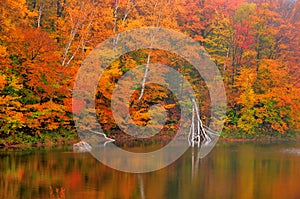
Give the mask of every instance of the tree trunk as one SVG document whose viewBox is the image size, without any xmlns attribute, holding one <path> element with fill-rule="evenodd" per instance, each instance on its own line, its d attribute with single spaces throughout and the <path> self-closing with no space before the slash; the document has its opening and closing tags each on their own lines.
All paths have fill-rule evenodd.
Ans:
<svg viewBox="0 0 300 199">
<path fill-rule="evenodd" d="M 62 11 L 61 0 L 57 0 L 57 16 L 60 17 L 62 16 Z"/>
<path fill-rule="evenodd" d="M 38 13 L 38 22 L 37 27 L 40 28 L 41 26 L 41 21 L 43 9 L 43 5 L 42 4 L 39 8 Z"/>
</svg>

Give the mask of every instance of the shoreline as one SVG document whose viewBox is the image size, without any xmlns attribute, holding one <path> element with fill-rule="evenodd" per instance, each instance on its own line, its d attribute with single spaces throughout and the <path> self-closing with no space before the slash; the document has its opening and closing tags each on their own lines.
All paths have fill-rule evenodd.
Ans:
<svg viewBox="0 0 300 199">
<path fill-rule="evenodd" d="M 300 139 L 294 138 L 283 138 L 271 137 L 269 138 L 219 138 L 219 141 L 226 143 L 262 143 L 279 142 L 285 142 L 300 141 Z"/>
<path fill-rule="evenodd" d="M 80 141 L 81 140 L 75 139 L 77 140 L 72 140 L 64 141 L 56 143 L 43 143 L 25 144 L 20 144 L 4 145 L 0 145 L 0 150 L 13 149 L 21 149 L 36 148 L 40 148 L 44 147 L 45 148 L 62 147 L 67 146 L 71 146 L 76 143 Z"/>
<path fill-rule="evenodd" d="M 268 138 L 236 138 L 220 137 L 218 141 L 218 142 L 225 143 L 261 143 L 282 142 L 295 142 L 300 141 L 300 135 L 293 138 L 289 137 L 283 138 L 272 137 Z M 72 145 L 81 141 L 81 139 L 73 139 L 75 140 L 71 140 L 61 141 L 56 143 L 50 142 L 52 143 L 43 143 L 25 144 L 21 144 L 3 145 L 5 144 L 0 145 L 0 150 L 17 149 L 39 148 L 50 148 L 57 147 L 72 146 Z M 161 139 L 147 140 L 143 142 L 145 145 L 150 144 L 152 144 L 149 142 L 158 143 L 163 143 L 167 141 L 169 139 L 163 138 Z M 141 142 L 143 141 L 132 140 L 134 139 L 130 139 L 126 140 L 123 140 L 116 143 L 121 143 L 121 145 L 128 143 L 130 144 L 136 142 Z"/>
</svg>

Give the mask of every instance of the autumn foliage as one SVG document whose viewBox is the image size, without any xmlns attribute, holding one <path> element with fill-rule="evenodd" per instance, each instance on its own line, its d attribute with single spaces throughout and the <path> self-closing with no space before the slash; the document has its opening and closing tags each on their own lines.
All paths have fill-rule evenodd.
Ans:
<svg viewBox="0 0 300 199">
<path fill-rule="evenodd" d="M 118 0 L 114 1 L 108 0 L 1 0 L 0 7 L 0 134 L 1 142 L 18 143 L 33 137 L 43 138 L 46 134 L 67 137 L 70 132 L 74 132 L 71 104 L 73 82 L 82 61 L 95 47 L 98 43 L 120 32 L 136 28 L 151 26 L 174 29 L 182 32 L 199 42 L 208 52 L 221 71 L 227 92 L 228 104 L 226 123 L 223 134 L 227 136 L 248 137 L 292 135 L 292 131 L 300 128 L 299 70 L 300 66 L 300 1 L 272 0 L 268 1 L 262 0 L 169 0 L 165 1 L 155 0 Z M 117 129 L 111 113 L 110 102 L 111 93 L 118 79 L 130 69 L 147 62 L 147 48 L 126 54 L 114 61 L 100 81 L 97 96 L 97 113 L 103 127 L 107 131 Z M 204 120 L 209 123 L 209 95 L 200 75 L 195 73 L 190 65 L 180 57 L 169 53 L 156 51 L 152 53 L 151 62 L 155 63 L 168 64 L 183 74 L 194 85 L 201 86 L 196 92 Z M 132 107 L 132 117 L 138 125 L 147 125 L 148 119 L 149 100 L 161 103 L 169 110 L 169 122 L 166 131 L 175 127 L 178 120 L 178 109 L 172 95 L 154 85 L 148 85 L 140 107 Z M 138 90 L 132 98 L 133 104 L 139 102 L 135 99 L 139 96 Z M 77 103 L 83 105 L 85 101 Z"/>
</svg>

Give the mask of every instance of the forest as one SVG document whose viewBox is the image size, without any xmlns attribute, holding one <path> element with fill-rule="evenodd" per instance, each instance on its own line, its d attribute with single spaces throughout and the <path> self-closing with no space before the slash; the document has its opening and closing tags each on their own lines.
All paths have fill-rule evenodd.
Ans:
<svg viewBox="0 0 300 199">
<path fill-rule="evenodd" d="M 1 0 L 0 7 L 0 122 L 0 145 L 65 142 L 77 139 L 76 129 L 74 126 L 73 113 L 80 112 L 80 104 L 87 103 L 82 101 L 76 102 L 77 108 L 72 110 L 72 91 L 77 73 L 83 61 L 96 46 L 108 38 L 128 30 L 146 27 L 160 27 L 178 31 L 194 39 L 207 51 L 220 71 L 225 85 L 227 98 L 227 108 L 224 128 L 220 135 L 229 138 L 234 138 L 295 137 L 300 130 L 300 0 L 294 0 L 90 0 Z M 96 96 L 97 114 L 100 123 L 105 132 L 113 137 L 117 137 L 118 128 L 114 120 L 110 104 L 111 95 L 116 82 L 128 71 L 138 65 L 146 64 L 149 57 L 149 49 L 141 49 L 126 54 L 115 60 L 100 79 Z M 177 128 L 179 118 L 176 100 L 167 90 L 156 85 L 148 85 L 136 91 L 131 99 L 134 104 L 131 108 L 132 119 L 140 126 L 148 125 L 149 117 L 147 113 L 149 102 L 161 103 L 170 113 L 165 128 L 165 134 Z M 191 65 L 177 55 L 155 49 L 151 53 L 151 62 L 170 65 L 185 76 L 195 87 L 197 98 L 204 121 L 208 123 L 210 112 L 209 94 L 200 74 L 195 73 Z M 138 99 L 143 91 L 142 101 Z"/>
</svg>

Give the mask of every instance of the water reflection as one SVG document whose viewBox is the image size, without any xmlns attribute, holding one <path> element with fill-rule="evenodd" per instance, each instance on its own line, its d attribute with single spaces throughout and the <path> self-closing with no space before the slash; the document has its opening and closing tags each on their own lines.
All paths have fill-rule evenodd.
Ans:
<svg viewBox="0 0 300 199">
<path fill-rule="evenodd" d="M 110 169 L 97 161 L 89 154 L 84 154 L 68 152 L 71 148 L 64 149 L 46 150 L 5 151 L 0 152 L 0 198 L 80 198 L 127 199 L 142 199 L 147 198 L 168 199 L 231 198 L 281 198 L 300 198 L 300 155 L 296 153 L 284 153 L 286 148 L 300 149 L 300 144 L 295 143 L 275 144 L 224 144 L 220 143 L 205 159 L 199 159 L 199 150 L 191 149 L 185 153 L 183 157 L 170 166 L 162 170 L 146 174 L 129 174 Z"/>
</svg>

